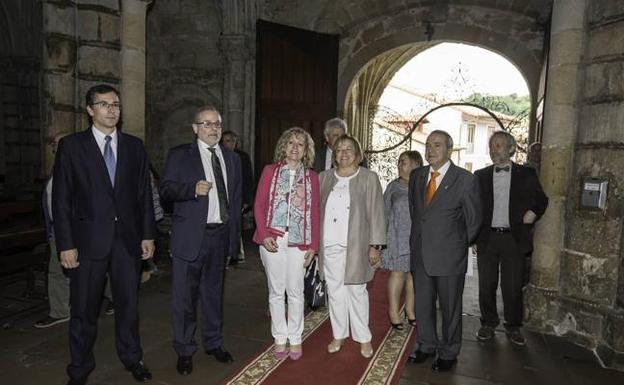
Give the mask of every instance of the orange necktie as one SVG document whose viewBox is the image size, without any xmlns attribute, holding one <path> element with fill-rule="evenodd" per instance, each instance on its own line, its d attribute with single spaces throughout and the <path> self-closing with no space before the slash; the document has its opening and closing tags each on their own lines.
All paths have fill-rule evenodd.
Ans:
<svg viewBox="0 0 624 385">
<path fill-rule="evenodd" d="M 428 206 L 432 199 L 436 191 L 436 179 L 439 174 L 440 176 L 440 173 L 436 171 L 432 171 L 434 172 L 431 172 L 431 176 L 430 180 L 427 185 L 425 197 L 425 206 Z"/>
</svg>

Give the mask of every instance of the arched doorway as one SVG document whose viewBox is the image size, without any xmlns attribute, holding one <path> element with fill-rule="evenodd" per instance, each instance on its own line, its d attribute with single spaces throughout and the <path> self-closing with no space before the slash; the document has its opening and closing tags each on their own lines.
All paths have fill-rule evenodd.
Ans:
<svg viewBox="0 0 624 385">
<path fill-rule="evenodd" d="M 353 76 L 349 86 L 342 95 L 345 79 L 341 76 L 338 88 L 339 94 L 338 100 L 344 100 L 343 109 L 345 118 L 349 124 L 350 130 L 363 144 L 365 148 L 371 148 L 371 129 L 378 100 L 397 71 L 418 54 L 438 44 L 444 43 L 441 41 L 434 42 L 419 42 L 405 45 L 388 50 L 372 58 L 360 68 L 358 72 Z M 533 129 L 535 116 L 536 95 L 540 80 L 539 75 L 541 64 L 535 63 L 526 67 L 517 64 L 508 56 L 484 46 L 488 50 L 493 51 L 514 65 L 524 78 L 528 87 L 531 101 L 531 108 L 526 115 L 529 117 L 528 128 Z M 349 68 L 341 74 L 349 76 Z"/>
</svg>

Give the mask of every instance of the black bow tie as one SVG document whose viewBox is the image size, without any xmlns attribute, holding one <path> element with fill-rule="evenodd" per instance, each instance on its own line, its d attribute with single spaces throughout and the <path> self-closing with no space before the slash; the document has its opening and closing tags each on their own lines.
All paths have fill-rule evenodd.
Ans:
<svg viewBox="0 0 624 385">
<path fill-rule="evenodd" d="M 506 166 L 504 167 L 495 167 L 495 172 L 498 172 L 496 173 L 503 171 L 508 172 L 510 170 L 510 166 Z"/>
</svg>

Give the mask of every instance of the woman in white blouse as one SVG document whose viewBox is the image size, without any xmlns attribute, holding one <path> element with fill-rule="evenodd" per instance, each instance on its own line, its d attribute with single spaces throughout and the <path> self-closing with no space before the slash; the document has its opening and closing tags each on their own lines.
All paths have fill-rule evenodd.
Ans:
<svg viewBox="0 0 624 385">
<path fill-rule="evenodd" d="M 336 140 L 333 155 L 335 168 L 320 173 L 320 213 L 321 235 L 319 247 L 320 270 L 326 280 L 329 310 L 333 339 L 328 346 L 328 351 L 333 354 L 339 351 L 345 339 L 350 336 L 355 341 L 361 344 L 361 354 L 368 359 L 373 356 L 372 337 L 369 327 L 369 301 L 366 283 L 373 278 L 374 268 L 379 264 L 381 248 L 386 242 L 383 195 L 377 174 L 359 165 L 363 158 L 361 148 L 357 140 L 351 136 L 343 135 Z"/>
</svg>

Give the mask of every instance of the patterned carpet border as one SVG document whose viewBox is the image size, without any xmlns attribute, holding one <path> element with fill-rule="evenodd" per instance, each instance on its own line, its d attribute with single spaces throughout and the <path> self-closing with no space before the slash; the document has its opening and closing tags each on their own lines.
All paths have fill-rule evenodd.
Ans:
<svg viewBox="0 0 624 385">
<path fill-rule="evenodd" d="M 391 327 L 380 344 L 374 356 L 371 360 L 366 370 L 357 385 L 388 385 L 392 384 L 395 374 L 402 364 L 401 358 L 406 350 L 414 332 L 414 328 L 404 324 L 404 330 L 397 330 Z"/>
<path fill-rule="evenodd" d="M 237 373 L 233 378 L 223 385 L 257 385 L 263 382 L 284 360 L 278 360 L 273 356 L 274 345 L 271 345 Z M 302 339 L 304 340 L 316 330 L 324 321 L 328 319 L 328 311 L 326 307 L 325 307 L 309 313 L 304 320 L 304 329 Z"/>
</svg>

